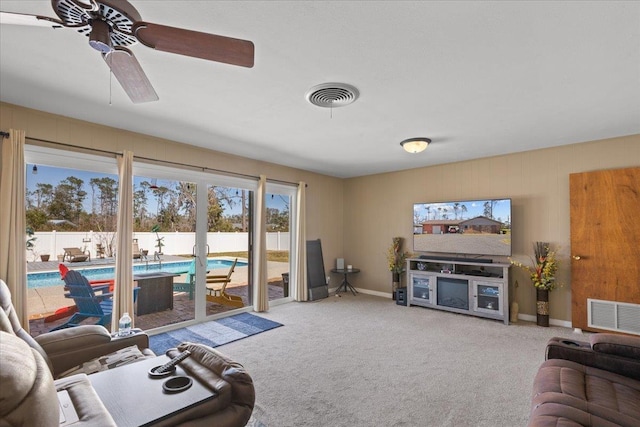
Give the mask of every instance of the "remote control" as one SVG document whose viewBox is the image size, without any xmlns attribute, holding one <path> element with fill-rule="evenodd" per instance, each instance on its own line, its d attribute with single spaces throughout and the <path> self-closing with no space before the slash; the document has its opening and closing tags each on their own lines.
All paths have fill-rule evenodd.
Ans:
<svg viewBox="0 0 640 427">
<path fill-rule="evenodd" d="M 173 370 L 174 367 L 179 363 L 191 355 L 191 351 L 186 350 L 173 358 L 168 362 L 155 370 L 155 374 L 162 374 Z"/>
</svg>

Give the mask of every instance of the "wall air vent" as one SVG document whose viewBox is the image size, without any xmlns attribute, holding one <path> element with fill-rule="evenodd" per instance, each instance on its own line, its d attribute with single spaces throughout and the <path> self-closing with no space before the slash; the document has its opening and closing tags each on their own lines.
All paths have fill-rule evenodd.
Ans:
<svg viewBox="0 0 640 427">
<path fill-rule="evenodd" d="M 591 299 L 587 299 L 588 325 L 590 327 L 640 335 L 640 304 L 635 304 L 601 300 Z"/>
<path fill-rule="evenodd" d="M 326 83 L 312 87 L 306 94 L 307 100 L 314 105 L 325 108 L 335 108 L 348 105 L 354 102 L 359 96 L 359 91 L 354 87 L 350 85 L 342 83 Z"/>
</svg>

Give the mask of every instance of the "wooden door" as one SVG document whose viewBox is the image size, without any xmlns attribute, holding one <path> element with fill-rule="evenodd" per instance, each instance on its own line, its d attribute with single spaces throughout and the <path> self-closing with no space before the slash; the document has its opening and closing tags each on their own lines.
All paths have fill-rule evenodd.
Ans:
<svg viewBox="0 0 640 427">
<path fill-rule="evenodd" d="M 572 324 L 574 328 L 597 330 L 587 326 L 587 298 L 640 304 L 640 168 L 630 168 L 570 174 L 570 185 L 571 255 Z"/>
</svg>

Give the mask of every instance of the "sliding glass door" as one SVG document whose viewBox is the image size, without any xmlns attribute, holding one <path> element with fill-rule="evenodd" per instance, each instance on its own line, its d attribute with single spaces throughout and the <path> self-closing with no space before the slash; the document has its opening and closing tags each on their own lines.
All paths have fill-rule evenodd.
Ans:
<svg viewBox="0 0 640 427">
<path fill-rule="evenodd" d="M 77 310 L 74 300 L 68 297 L 69 292 L 62 278 L 68 270 L 77 270 L 86 277 L 96 289 L 96 294 L 108 294 L 113 291 L 113 263 L 108 262 L 115 256 L 115 243 L 117 236 L 117 208 L 118 178 L 115 158 L 75 153 L 70 154 L 65 151 L 27 146 L 25 150 L 26 170 L 26 194 L 27 284 L 27 306 L 31 333 L 35 336 L 65 324 Z"/>
<path fill-rule="evenodd" d="M 254 302 L 255 283 L 253 278 L 255 217 L 254 210 L 257 179 L 250 177 L 220 175 L 203 171 L 133 161 L 133 235 L 119 237 L 117 228 L 118 179 L 116 158 L 30 146 L 25 151 L 28 170 L 27 216 L 29 251 L 29 303 L 33 320 L 49 318 L 31 329 L 36 335 L 47 331 L 70 316 L 74 305 L 73 300 L 65 297 L 64 283 L 60 276 L 59 267 L 78 270 L 92 282 L 106 282 L 107 292 L 114 289 L 114 266 L 117 255 L 117 239 L 124 238 L 131 242 L 133 255 L 130 261 L 134 274 L 135 325 L 144 329 L 162 331 L 238 310 L 250 310 Z M 295 212 L 295 187 L 268 182 L 266 200 L 268 289 L 270 302 L 289 300 L 293 279 L 289 277 L 291 255 L 293 222 L 291 212 Z M 48 285 L 40 279 L 56 282 Z"/>
<path fill-rule="evenodd" d="M 292 239 L 292 218 L 291 211 L 295 195 L 292 187 L 273 184 L 268 184 L 266 198 L 267 261 L 268 269 L 268 289 L 269 301 L 277 301 L 290 297 L 290 290 L 291 284 L 290 271 Z"/>
<path fill-rule="evenodd" d="M 133 216 L 134 232 L 132 237 L 134 281 L 136 288 L 135 326 L 147 330 L 195 319 L 195 284 L 197 279 L 195 249 L 196 243 L 197 201 L 198 184 L 192 180 L 177 179 L 172 173 L 160 169 L 154 170 L 136 167 L 136 171 L 145 175 L 134 175 L 134 211 Z"/>
</svg>

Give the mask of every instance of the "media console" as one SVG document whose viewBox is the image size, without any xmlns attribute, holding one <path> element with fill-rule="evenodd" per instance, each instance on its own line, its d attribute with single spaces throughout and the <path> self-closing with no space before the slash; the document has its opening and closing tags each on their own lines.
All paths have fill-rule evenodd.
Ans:
<svg viewBox="0 0 640 427">
<path fill-rule="evenodd" d="M 415 305 L 499 320 L 503 320 L 505 324 L 509 324 L 508 276 L 510 264 L 489 262 L 465 261 L 459 259 L 451 260 L 443 259 L 439 258 L 413 258 L 407 260 L 408 281 L 407 285 L 408 297 L 408 306 Z"/>
</svg>

